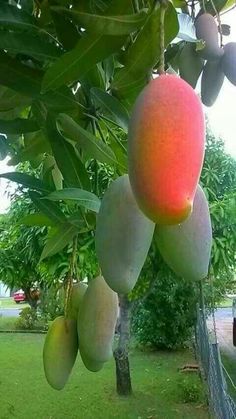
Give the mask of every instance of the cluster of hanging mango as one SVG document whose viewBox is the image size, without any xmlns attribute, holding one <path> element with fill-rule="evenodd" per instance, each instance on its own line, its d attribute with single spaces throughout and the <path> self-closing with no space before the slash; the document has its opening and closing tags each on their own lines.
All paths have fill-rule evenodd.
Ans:
<svg viewBox="0 0 236 419">
<path fill-rule="evenodd" d="M 209 265 L 212 241 L 211 223 L 207 199 L 199 183 L 204 158 L 205 144 L 205 123 L 201 101 L 191 86 L 185 81 L 175 75 L 162 74 L 147 85 L 136 100 L 131 117 L 128 136 L 128 163 L 129 173 L 118 178 L 110 185 L 103 198 L 97 219 L 95 239 L 96 251 L 102 275 L 90 281 L 88 286 L 81 283 L 73 286 L 65 317 L 58 317 L 52 324 L 46 337 L 44 349 L 44 366 L 46 378 L 51 386 L 56 389 L 62 389 L 67 381 L 79 351 L 84 365 L 91 371 L 99 371 L 112 355 L 112 346 L 118 312 L 118 294 L 127 294 L 134 288 L 143 266 L 153 239 L 154 239 L 164 260 L 176 274 L 190 280 L 201 281 L 207 276 Z M 202 89 L 203 103 L 210 103 L 215 96 L 216 87 L 211 91 L 209 67 L 217 63 L 232 83 L 236 84 L 235 61 L 235 44 L 227 44 L 223 50 L 215 42 L 218 38 L 213 17 L 204 13 L 196 21 L 197 36 L 205 41 L 205 47 L 201 52 L 207 60 L 203 71 L 202 86 L 208 85 Z"/>
</svg>

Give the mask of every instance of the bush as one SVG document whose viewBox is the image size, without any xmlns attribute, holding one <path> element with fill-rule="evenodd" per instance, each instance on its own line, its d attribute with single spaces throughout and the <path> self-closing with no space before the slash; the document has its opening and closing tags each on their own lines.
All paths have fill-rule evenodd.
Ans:
<svg viewBox="0 0 236 419">
<path fill-rule="evenodd" d="M 171 271 L 166 268 L 163 272 L 163 274 L 158 276 L 151 291 L 145 299 L 135 302 L 132 315 L 132 330 L 137 339 L 141 344 L 150 345 L 158 349 L 174 349 L 183 346 L 192 335 L 196 312 L 196 298 L 197 294 L 194 283 L 185 280 L 174 275 Z"/>
<path fill-rule="evenodd" d="M 201 401 L 203 397 L 203 391 L 201 382 L 194 382 L 197 381 L 192 379 L 195 377 L 182 377 L 182 379 L 178 381 L 178 385 L 180 400 L 184 403 L 193 403 Z"/>
<path fill-rule="evenodd" d="M 29 307 L 27 307 L 22 310 L 15 324 L 16 329 L 23 330 L 44 330 L 45 328 L 45 324 L 42 320 L 38 318 L 37 312 L 36 310 Z"/>
<path fill-rule="evenodd" d="M 42 290 L 38 310 L 42 319 L 43 319 L 45 323 L 52 321 L 57 317 L 64 314 L 64 292 L 63 288 L 58 289 L 54 286 L 50 286 L 52 287 Z"/>
</svg>

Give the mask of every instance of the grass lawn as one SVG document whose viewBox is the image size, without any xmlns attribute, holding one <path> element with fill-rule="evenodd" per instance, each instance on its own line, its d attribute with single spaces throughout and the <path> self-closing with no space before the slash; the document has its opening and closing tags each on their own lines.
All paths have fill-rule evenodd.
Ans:
<svg viewBox="0 0 236 419">
<path fill-rule="evenodd" d="M 0 316 L 0 331 L 3 330 L 15 330 L 15 327 L 16 317 L 8 317 Z M 1 342 L 0 344 L 1 346 Z M 1 419 L 1 415 L 0 418 Z"/>
<path fill-rule="evenodd" d="M 22 309 L 29 306 L 28 303 L 18 303 L 20 304 L 15 303 L 15 302 L 12 297 L 6 297 L 4 298 L 0 298 L 0 309 L 3 308 L 20 308 Z"/>
<path fill-rule="evenodd" d="M 221 354 L 222 359 L 224 366 L 229 374 L 234 384 L 235 386 L 236 384 L 236 361 L 235 357 L 229 356 L 231 355 L 222 351 Z M 225 376 L 227 381 L 229 392 L 232 398 L 236 401 L 236 390 L 227 376 L 226 374 Z"/>
<path fill-rule="evenodd" d="M 25 334 L 8 334 L 0 333 L 0 393 L 1 397 L 0 418 L 5 419 L 107 419 L 113 418 L 124 419 L 204 419 L 209 417 L 200 379 L 196 373 L 185 374 L 178 371 L 185 363 L 194 362 L 192 353 L 188 350 L 173 353 L 169 352 L 147 353 L 136 350 L 132 351 L 130 356 L 134 395 L 129 398 L 119 398 L 115 391 L 115 369 L 113 360 L 105 366 L 103 370 L 97 373 L 89 373 L 78 359 L 66 388 L 60 392 L 51 389 L 45 381 L 42 363 L 42 349 L 45 336 Z M 184 403 L 185 397 L 196 398 L 193 403 Z"/>
</svg>

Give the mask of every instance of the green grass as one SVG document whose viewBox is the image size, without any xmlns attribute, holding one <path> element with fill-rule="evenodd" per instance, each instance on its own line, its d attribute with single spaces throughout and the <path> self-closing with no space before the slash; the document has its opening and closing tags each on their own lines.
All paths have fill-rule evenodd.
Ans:
<svg viewBox="0 0 236 419">
<path fill-rule="evenodd" d="M 221 354 L 222 361 L 224 366 L 229 374 L 235 386 L 236 386 L 236 359 L 229 354 L 225 352 L 222 351 Z M 231 380 L 225 375 L 228 386 L 228 389 L 230 394 L 232 398 L 236 401 L 236 390 L 232 384 Z"/>
<path fill-rule="evenodd" d="M 101 419 L 108 419 L 112 418 L 125 419 L 204 419 L 209 417 L 204 400 L 202 386 L 198 374 L 194 373 L 187 375 L 178 371 L 185 363 L 194 362 L 191 351 L 147 353 L 132 349 L 130 357 L 134 394 L 129 398 L 119 398 L 115 391 L 115 374 L 114 361 L 109 362 L 99 373 L 89 373 L 78 358 L 69 381 L 64 390 L 58 392 L 50 388 L 45 381 L 42 362 L 42 353 L 44 336 L 40 335 L 14 334 L 1 334 L 0 336 L 1 343 L 0 358 L 0 386 L 1 396 L 0 419 L 7 419 Z M 188 392 L 197 396 L 197 403 L 183 403 Z"/>
<path fill-rule="evenodd" d="M 15 327 L 16 317 L 8 317 L 0 316 L 0 331 L 3 330 L 15 330 Z M 1 419 L 1 416 L 0 418 Z"/>
<path fill-rule="evenodd" d="M 22 309 L 29 306 L 28 303 L 21 303 L 17 304 L 13 299 L 12 297 L 7 297 L 3 298 L 0 298 L 0 309 L 3 308 L 20 308 Z"/>
</svg>

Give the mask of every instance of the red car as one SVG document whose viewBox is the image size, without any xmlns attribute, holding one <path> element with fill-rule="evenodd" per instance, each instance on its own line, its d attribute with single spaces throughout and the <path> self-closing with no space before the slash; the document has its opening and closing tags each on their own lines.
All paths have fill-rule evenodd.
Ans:
<svg viewBox="0 0 236 419">
<path fill-rule="evenodd" d="M 19 290 L 17 291 L 13 294 L 13 298 L 16 303 L 18 304 L 18 303 L 26 301 L 26 297 L 24 292 L 23 290 Z"/>
</svg>

